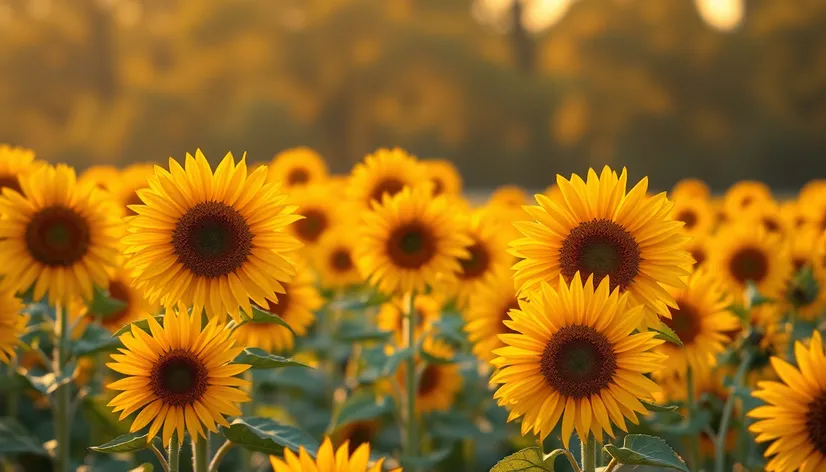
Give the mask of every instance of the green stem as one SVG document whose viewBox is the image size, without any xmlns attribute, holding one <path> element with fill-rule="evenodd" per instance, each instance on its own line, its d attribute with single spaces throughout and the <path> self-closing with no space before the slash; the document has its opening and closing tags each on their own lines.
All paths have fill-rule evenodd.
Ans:
<svg viewBox="0 0 826 472">
<path fill-rule="evenodd" d="M 249 369 L 244 374 L 244 379 L 250 382 L 250 390 L 249 394 L 251 401 L 242 404 L 241 408 L 243 416 L 248 417 L 254 416 L 255 412 L 258 395 L 256 395 L 256 386 L 253 369 Z M 240 452 L 240 470 L 251 470 L 252 453 L 246 449 L 242 449 Z"/>
<path fill-rule="evenodd" d="M 7 394 L 6 416 L 12 418 L 16 418 L 19 408 L 19 393 L 16 389 L 12 389 Z M 10 360 L 8 367 L 9 378 L 12 378 L 16 373 L 18 365 L 18 360 L 16 356 Z"/>
<path fill-rule="evenodd" d="M 406 447 L 405 455 L 410 458 L 416 458 L 419 456 L 416 407 L 417 382 L 416 367 L 416 350 L 415 328 L 418 323 L 417 316 L 417 312 L 414 304 L 415 300 L 415 296 L 412 292 L 407 295 L 405 313 L 406 347 L 412 350 L 407 360 L 406 377 L 407 422 L 406 427 Z M 415 465 L 410 472 L 416 472 Z"/>
<path fill-rule="evenodd" d="M 788 318 L 789 334 L 789 338 L 786 352 L 786 356 L 785 360 L 791 363 L 794 358 L 795 331 L 795 327 L 797 315 L 797 310 L 793 307 L 790 312 Z"/>
<path fill-rule="evenodd" d="M 686 400 L 687 416 L 686 420 L 690 423 L 694 417 L 695 405 L 694 375 L 691 366 L 688 366 L 686 373 L 686 380 L 687 396 Z M 694 470 L 700 470 L 699 436 L 696 434 L 691 434 L 689 438 L 689 462 Z"/>
<path fill-rule="evenodd" d="M 544 442 L 538 435 L 536 438 L 537 446 L 542 457 L 544 458 L 545 453 Z"/>
<path fill-rule="evenodd" d="M 209 467 L 209 472 L 218 472 L 220 464 L 224 457 L 230 450 L 234 445 L 233 443 L 228 440 L 217 450 Z M 253 469 L 247 468 L 246 468 L 240 470 L 251 470 Z"/>
<path fill-rule="evenodd" d="M 171 438 L 170 443 L 168 449 L 168 456 L 169 472 L 179 472 L 180 446 L 180 442 L 177 436 L 177 432 L 173 432 Z"/>
<path fill-rule="evenodd" d="M 57 452 L 55 460 L 55 472 L 68 472 L 70 457 L 70 405 L 71 383 L 65 383 L 54 392 L 54 414 L 55 436 L 57 443 Z M 56 376 L 61 377 L 67 374 L 63 371 L 68 360 L 68 344 L 69 328 L 68 317 L 59 302 L 55 307 L 56 327 L 56 333 L 57 337 L 53 353 L 53 370 Z"/>
<path fill-rule="evenodd" d="M 193 439 L 193 472 L 208 472 L 209 462 L 209 433 L 206 433 L 207 438 L 198 437 L 197 440 Z"/>
<path fill-rule="evenodd" d="M 607 466 L 604 472 L 613 472 L 613 470 L 617 467 L 618 463 L 613 457 Z"/>
<path fill-rule="evenodd" d="M 589 432 L 587 440 L 581 443 L 581 452 L 582 472 L 596 472 L 596 441 L 593 435 Z"/>
<path fill-rule="evenodd" d="M 731 391 L 728 396 L 724 405 L 719 430 L 714 440 L 715 454 L 715 470 L 718 472 L 725 472 L 726 455 L 725 454 L 725 444 L 733 411 L 736 398 L 734 391 Z M 750 351 L 745 350 L 741 362 L 737 370 L 734 378 L 733 385 L 737 387 L 742 386 L 744 379 L 752 360 Z"/>
</svg>

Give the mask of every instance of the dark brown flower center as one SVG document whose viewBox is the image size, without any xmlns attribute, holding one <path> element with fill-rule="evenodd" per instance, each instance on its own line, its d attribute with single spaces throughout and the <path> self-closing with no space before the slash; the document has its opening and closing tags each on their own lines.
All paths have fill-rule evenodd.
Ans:
<svg viewBox="0 0 826 472">
<path fill-rule="evenodd" d="M 347 427 L 342 439 L 349 441 L 348 448 L 351 455 L 353 454 L 358 447 L 366 443 L 372 442 L 375 436 L 376 430 L 375 426 L 372 423 L 360 421 L 360 422 L 353 423 Z"/>
<path fill-rule="evenodd" d="M 289 172 L 286 179 L 290 186 L 306 184 L 310 180 L 310 176 L 309 172 L 305 169 L 300 167 L 296 167 Z"/>
<path fill-rule="evenodd" d="M 460 278 L 465 280 L 478 278 L 484 275 L 487 271 L 490 265 L 490 255 L 487 247 L 482 243 L 478 241 L 468 248 L 471 257 L 467 259 L 459 259 L 463 270 L 459 275 Z"/>
<path fill-rule="evenodd" d="M 197 276 L 215 278 L 234 272 L 244 264 L 251 253 L 253 236 L 243 216 L 235 209 L 223 203 L 212 201 L 199 203 L 190 209 L 180 218 L 172 234 L 172 243 L 179 261 L 183 265 Z"/>
<path fill-rule="evenodd" d="M 641 260 L 639 246 L 634 237 L 618 224 L 606 219 L 594 220 L 581 223 L 571 231 L 563 242 L 559 252 L 561 274 L 570 281 L 579 270 L 584 281 L 589 275 L 594 275 L 594 283 L 598 284 L 605 276 L 610 276 L 610 286 L 612 290 L 617 287 L 624 289 L 632 282 L 638 273 Z"/>
<path fill-rule="evenodd" d="M 698 247 L 690 251 L 690 252 L 695 261 L 695 267 L 700 266 L 706 259 L 706 253 L 704 249 L 700 247 Z"/>
<path fill-rule="evenodd" d="M 57 266 L 68 267 L 80 260 L 88 251 L 90 244 L 90 234 L 87 220 L 75 211 L 69 208 L 61 206 L 51 206 L 43 209 L 36 213 L 26 227 L 25 240 L 29 252 L 36 261 L 48 266 Z"/>
<path fill-rule="evenodd" d="M 440 195 L 444 192 L 445 186 L 443 182 L 440 178 L 434 178 L 430 178 L 433 184 L 433 195 L 436 196 Z"/>
<path fill-rule="evenodd" d="M 387 177 L 378 182 L 374 187 L 369 199 L 381 202 L 383 195 L 388 194 L 386 195 L 392 196 L 400 192 L 404 188 L 405 184 L 401 181 L 392 177 Z"/>
<path fill-rule="evenodd" d="M 773 218 L 769 217 L 764 217 L 762 220 L 763 227 L 769 232 L 779 232 L 781 228 L 780 224 Z"/>
<path fill-rule="evenodd" d="M 662 319 L 663 323 L 674 331 L 683 343 L 687 345 L 692 344 L 701 331 L 702 327 L 700 316 L 700 311 L 693 305 L 682 300 L 677 300 L 678 308 L 670 308 L 671 315 L 671 319 L 665 318 Z"/>
<path fill-rule="evenodd" d="M 794 273 L 796 273 L 800 271 L 804 266 L 808 264 L 808 260 L 802 257 L 794 257 L 792 260 L 794 269 Z"/>
<path fill-rule="evenodd" d="M 307 209 L 299 212 L 305 217 L 295 222 L 296 233 L 303 241 L 312 243 L 318 240 L 324 231 L 328 226 L 328 220 L 327 216 L 324 212 L 317 209 Z"/>
<path fill-rule="evenodd" d="M 729 263 L 729 268 L 731 275 L 743 284 L 750 280 L 757 283 L 763 280 L 768 273 L 769 263 L 768 257 L 762 250 L 752 247 L 745 247 L 735 252 Z"/>
<path fill-rule="evenodd" d="M 343 248 L 339 248 L 330 253 L 330 265 L 335 271 L 344 273 L 350 271 L 355 267 L 349 250 Z"/>
<path fill-rule="evenodd" d="M 438 367 L 433 365 L 428 365 L 422 372 L 419 382 L 417 391 L 420 396 L 427 395 L 437 389 L 441 379 L 441 373 Z"/>
<path fill-rule="evenodd" d="M 174 406 L 192 405 L 204 395 L 208 386 L 208 369 L 201 359 L 195 354 L 185 349 L 175 349 L 163 355 L 154 365 L 150 373 L 150 386 L 154 394 L 167 405 Z"/>
<path fill-rule="evenodd" d="M 126 304 L 126 306 L 122 309 L 116 312 L 109 314 L 103 318 L 103 322 L 107 325 L 114 326 L 117 322 L 130 312 L 129 304 L 131 303 L 131 293 L 128 287 L 124 283 L 119 280 L 111 280 L 109 288 L 109 296 Z"/>
<path fill-rule="evenodd" d="M 515 299 L 506 305 L 500 314 L 500 330 L 498 334 L 502 334 L 519 333 L 504 324 L 505 321 L 509 321 L 512 319 L 509 315 L 510 310 L 518 310 L 519 306 L 517 300 Z"/>
<path fill-rule="evenodd" d="M 806 427 L 809 441 L 815 448 L 819 452 L 823 455 L 826 455 L 826 392 L 820 392 L 822 393 L 809 403 L 806 418 Z"/>
<path fill-rule="evenodd" d="M 609 385 L 617 368 L 616 359 L 611 343 L 605 336 L 591 327 L 580 325 L 564 326 L 549 339 L 540 361 L 540 370 L 550 386 L 565 396 L 576 398 L 583 398 L 598 393 Z"/>
<path fill-rule="evenodd" d="M 698 220 L 697 214 L 692 210 L 688 209 L 684 209 L 677 214 L 675 218 L 676 220 L 685 222 L 684 228 L 688 230 L 692 229 L 696 224 Z"/>
<path fill-rule="evenodd" d="M 19 193 L 23 193 L 17 175 L 0 175 L 0 192 L 4 188 L 8 188 L 14 190 Z"/>
<path fill-rule="evenodd" d="M 407 269 L 417 269 L 428 263 L 436 253 L 436 241 L 430 229 L 416 220 L 398 227 L 392 231 L 387 241 L 386 250 L 389 257 L 395 265 Z"/>
</svg>

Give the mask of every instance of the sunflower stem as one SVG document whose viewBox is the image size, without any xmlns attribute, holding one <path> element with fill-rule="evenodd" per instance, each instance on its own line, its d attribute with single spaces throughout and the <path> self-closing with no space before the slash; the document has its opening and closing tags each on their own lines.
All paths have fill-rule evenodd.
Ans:
<svg viewBox="0 0 826 472">
<path fill-rule="evenodd" d="M 177 432 L 172 432 L 170 443 L 168 449 L 168 456 L 169 472 L 179 472 L 180 446 L 180 442 L 177 436 Z"/>
<path fill-rule="evenodd" d="M 694 376 L 693 370 L 689 364 L 686 373 L 686 386 L 687 390 L 686 405 L 687 414 L 685 419 L 690 423 L 695 415 L 695 405 Z M 689 438 L 689 461 L 693 469 L 700 470 L 699 438 L 697 434 L 691 434 Z"/>
<path fill-rule="evenodd" d="M 589 432 L 588 436 L 586 441 L 582 441 L 581 446 L 581 452 L 582 472 L 596 472 L 596 441 L 594 436 Z"/>
<path fill-rule="evenodd" d="M 55 472 L 68 472 L 70 467 L 70 403 L 71 383 L 65 383 L 54 391 L 54 414 L 55 436 L 57 447 L 55 462 Z M 57 338 L 55 344 L 53 355 L 53 370 L 56 376 L 61 377 L 67 374 L 64 371 L 68 358 L 68 344 L 69 328 L 68 317 L 60 303 L 55 305 L 56 331 Z"/>
<path fill-rule="evenodd" d="M 725 444 L 736 398 L 734 388 L 742 385 L 746 374 L 751 363 L 752 355 L 749 350 L 745 350 L 742 358 L 735 375 L 733 382 L 732 389 L 729 393 L 723 408 L 719 431 L 714 439 L 715 457 L 715 470 L 718 472 L 725 472 L 726 457 L 725 450 Z"/>
<path fill-rule="evenodd" d="M 788 343 L 786 347 L 786 354 L 785 361 L 792 362 L 794 358 L 795 330 L 796 321 L 797 315 L 797 309 L 793 306 L 789 313 L 787 327 L 788 325 L 789 335 Z"/>
<path fill-rule="evenodd" d="M 6 400 L 6 412 L 5 416 L 12 418 L 16 418 L 19 407 L 19 395 L 17 390 L 12 390 L 8 392 Z M 17 357 L 12 357 L 8 366 L 8 378 L 12 378 L 16 373 L 18 365 L 18 361 Z"/>
<path fill-rule="evenodd" d="M 228 440 L 220 446 L 212 460 L 209 466 L 209 472 L 218 472 L 220 464 L 223 459 L 226 455 L 231 449 L 235 445 Z M 240 470 L 251 470 L 249 467 Z"/>
<path fill-rule="evenodd" d="M 418 445 L 419 446 L 417 429 L 416 402 L 417 386 L 416 363 L 416 350 L 415 328 L 418 322 L 414 303 L 415 301 L 415 294 L 411 292 L 406 295 L 405 314 L 405 322 L 404 326 L 406 337 L 406 347 L 412 351 L 407 359 L 406 378 L 406 401 L 407 413 L 406 418 L 407 422 L 406 427 L 406 446 L 405 455 L 409 458 L 417 458 L 419 455 Z M 411 468 L 411 472 L 416 472 L 417 468 L 415 465 Z"/>
<path fill-rule="evenodd" d="M 209 432 L 206 432 L 206 437 L 204 438 L 198 437 L 197 439 L 193 438 L 192 442 L 193 446 L 193 472 L 208 472 L 209 462 Z"/>
</svg>

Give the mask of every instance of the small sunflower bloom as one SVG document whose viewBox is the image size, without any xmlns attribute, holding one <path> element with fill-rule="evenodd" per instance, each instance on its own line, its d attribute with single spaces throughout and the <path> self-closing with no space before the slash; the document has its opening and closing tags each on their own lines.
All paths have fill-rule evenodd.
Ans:
<svg viewBox="0 0 826 472">
<path fill-rule="evenodd" d="M 372 202 L 382 203 L 385 194 L 391 197 L 401 192 L 404 188 L 421 186 L 423 182 L 427 182 L 427 176 L 424 168 L 415 157 L 398 148 L 392 149 L 380 149 L 364 158 L 364 161 L 356 165 L 352 170 L 346 193 L 351 201 L 363 207 L 370 208 Z"/>
<path fill-rule="evenodd" d="M 23 303 L 12 293 L 8 291 L 0 293 L 0 362 L 7 364 L 16 357 L 16 349 L 20 342 L 20 337 L 25 329 L 28 321 L 28 316 L 21 313 L 23 309 Z"/>
<path fill-rule="evenodd" d="M 314 150 L 308 147 L 297 147 L 282 151 L 276 155 L 268 166 L 268 181 L 275 183 L 281 183 L 284 188 L 290 189 L 325 182 L 328 177 L 328 169 L 323 157 Z"/>
<path fill-rule="evenodd" d="M 284 458 L 270 456 L 270 464 L 275 472 L 382 472 L 385 458 L 381 458 L 370 465 L 370 443 L 364 443 L 351 452 L 349 443 L 345 442 L 336 451 L 328 436 L 322 444 L 315 459 L 301 446 L 297 454 L 288 449 L 284 449 Z M 401 472 L 401 468 L 393 470 L 393 472 Z"/>
</svg>

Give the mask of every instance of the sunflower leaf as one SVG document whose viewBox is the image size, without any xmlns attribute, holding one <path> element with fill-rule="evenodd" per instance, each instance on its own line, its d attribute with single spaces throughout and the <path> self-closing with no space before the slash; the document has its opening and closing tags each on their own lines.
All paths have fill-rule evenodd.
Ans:
<svg viewBox="0 0 826 472">
<path fill-rule="evenodd" d="M 147 432 L 136 432 L 119 436 L 108 442 L 99 446 L 95 446 L 89 447 L 92 451 L 109 454 L 116 453 L 124 453 L 140 451 L 148 448 L 150 443 L 147 439 Z"/>
<path fill-rule="evenodd" d="M 108 291 L 96 286 L 95 285 L 92 298 L 87 304 L 90 314 L 94 315 L 98 315 L 105 318 L 118 312 L 124 309 L 128 306 L 128 303 L 112 297 Z"/>
<path fill-rule="evenodd" d="M 393 333 L 389 331 L 384 331 L 358 323 L 349 321 L 343 321 L 340 325 L 335 334 L 336 339 L 350 343 L 358 342 L 383 341 L 387 340 Z"/>
<path fill-rule="evenodd" d="M 397 349 L 392 355 L 388 356 L 384 366 L 383 367 L 381 372 L 383 376 L 389 376 L 394 375 L 400 364 L 411 357 L 414 351 L 410 348 Z"/>
<path fill-rule="evenodd" d="M 658 333 L 655 337 L 657 339 L 662 339 L 666 341 L 680 346 L 684 346 L 683 342 L 680 339 L 674 331 L 669 327 L 663 323 L 657 328 L 650 328 L 654 331 Z"/>
<path fill-rule="evenodd" d="M 687 465 L 662 438 L 646 435 L 632 434 L 625 437 L 623 448 L 618 448 L 611 443 L 604 445 L 604 450 L 621 464 L 632 465 L 646 465 L 689 472 Z"/>
<path fill-rule="evenodd" d="M 390 412 L 393 405 L 391 401 L 385 397 L 376 397 L 371 394 L 364 394 L 354 393 L 343 403 L 334 419 L 333 428 L 339 428 L 348 424 L 360 421 L 371 420 Z"/>
<path fill-rule="evenodd" d="M 112 337 L 112 334 L 106 329 L 90 323 L 85 329 L 81 338 L 73 342 L 71 348 L 72 354 L 77 357 L 85 356 L 103 351 L 114 350 L 121 345 L 118 339 Z"/>
<path fill-rule="evenodd" d="M 273 369 L 287 367 L 304 367 L 311 368 L 311 367 L 289 358 L 287 358 L 271 354 L 259 348 L 245 348 L 243 352 L 234 360 L 235 363 L 242 364 L 247 364 L 251 365 L 253 369 Z"/>
<path fill-rule="evenodd" d="M 319 442 L 300 429 L 292 426 L 284 425 L 270 419 L 258 417 L 239 417 L 234 420 L 229 428 L 221 426 L 220 430 L 224 437 L 233 443 L 246 449 L 255 452 L 280 455 L 287 448 L 297 452 L 300 446 L 304 447 L 306 451 L 315 457 L 319 446 Z"/>
<path fill-rule="evenodd" d="M 10 418 L 4 418 L 0 420 L 0 456 L 15 454 L 33 454 L 47 456 L 47 452 L 39 441 L 30 435 L 28 431 L 14 419 Z"/>
<path fill-rule="evenodd" d="M 400 458 L 401 465 L 406 468 L 424 470 L 433 470 L 436 465 L 448 458 L 453 450 L 453 447 L 449 445 L 440 449 L 419 457 L 414 457 L 404 456 Z"/>
<path fill-rule="evenodd" d="M 242 312 L 241 319 L 239 323 L 232 322 L 232 329 L 235 329 L 246 324 L 251 322 L 258 323 L 266 323 L 275 324 L 287 328 L 291 333 L 296 334 L 292 327 L 279 316 L 265 310 L 253 304 L 252 307 L 253 313 L 251 317 Z"/>
<path fill-rule="evenodd" d="M 55 391 L 61 386 L 71 382 L 75 374 L 76 361 L 72 360 L 64 366 L 63 374 L 56 374 L 52 372 L 47 372 L 39 376 L 34 372 L 30 370 L 21 370 L 21 371 L 32 387 L 45 395 L 49 395 Z"/>
<path fill-rule="evenodd" d="M 678 413 L 677 411 L 679 407 L 676 405 L 660 405 L 642 400 L 639 401 L 646 407 L 646 409 L 652 412 L 671 412 Z"/>
<path fill-rule="evenodd" d="M 132 325 L 134 325 L 138 328 L 146 332 L 146 333 L 150 333 L 149 323 L 146 319 L 142 319 L 125 325 L 116 331 L 112 336 L 114 337 L 118 337 L 126 333 L 131 332 Z M 154 318 L 160 325 L 165 315 L 155 315 Z"/>
<path fill-rule="evenodd" d="M 528 447 L 506 457 L 497 463 L 489 472 L 554 472 L 554 462 L 558 456 L 564 453 L 562 449 L 556 450 L 544 457 L 538 447 Z"/>
</svg>

